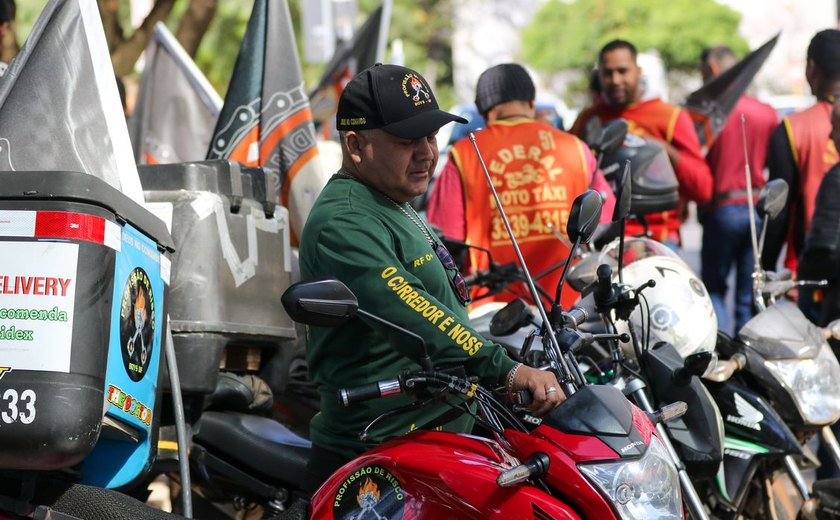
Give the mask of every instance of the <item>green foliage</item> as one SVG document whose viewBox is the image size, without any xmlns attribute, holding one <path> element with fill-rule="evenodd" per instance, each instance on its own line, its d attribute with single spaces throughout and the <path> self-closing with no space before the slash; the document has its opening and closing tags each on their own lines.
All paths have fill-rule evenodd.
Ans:
<svg viewBox="0 0 840 520">
<path fill-rule="evenodd" d="M 403 40 L 406 65 L 419 71 L 433 84 L 441 106 L 448 106 L 455 103 L 453 85 L 451 44 L 453 11 L 452 0 L 394 0 L 389 35 L 389 43 L 398 37 Z M 253 4 L 252 0 L 219 0 L 216 15 L 203 39 L 195 60 L 198 66 L 221 95 L 225 94 Z M 48 0 L 18 0 L 18 38 L 21 44 Z M 289 0 L 299 54 L 302 50 L 300 11 L 303 0 Z M 302 63 L 305 82 L 308 88 L 314 86 L 320 78 L 325 64 Z M 175 32 L 188 4 L 189 0 L 177 0 L 166 22 L 171 31 Z M 356 27 L 360 27 L 371 13 L 381 4 L 381 0 L 358 0 L 358 13 Z"/>
<path fill-rule="evenodd" d="M 404 43 L 405 65 L 416 70 L 432 83 L 439 102 L 442 106 L 449 106 L 455 103 L 452 54 L 452 32 L 453 6 L 451 0 L 394 0 L 389 36 L 389 42 L 399 37 Z"/>
<path fill-rule="evenodd" d="M 47 4 L 47 0 L 16 0 L 16 33 L 18 44 L 22 46 L 41 12 Z"/>
<path fill-rule="evenodd" d="M 224 97 L 228 87 L 234 66 L 253 6 L 253 2 L 245 2 L 226 0 L 219 0 L 217 12 L 200 45 L 195 59 L 196 63 L 220 95 Z"/>
<path fill-rule="evenodd" d="M 418 71 L 428 80 L 434 84 L 435 93 L 441 106 L 449 106 L 455 102 L 453 83 L 451 43 L 453 6 L 452 0 L 394 0 L 393 4 L 388 37 L 389 46 L 394 39 L 402 39 L 405 57 L 405 65 Z M 355 25 L 357 29 L 365 22 L 370 14 L 381 5 L 382 0 L 358 0 L 358 13 Z M 310 64 L 302 63 L 306 85 L 312 88 L 319 80 L 325 64 Z M 290 0 L 290 6 L 295 30 L 298 36 L 298 51 L 303 51 L 300 36 L 300 5 L 304 0 Z M 385 61 L 390 61 L 387 52 Z"/>
<path fill-rule="evenodd" d="M 698 69 L 700 51 L 710 45 L 725 44 L 730 46 L 740 55 L 748 50 L 747 44 L 737 33 L 740 14 L 711 0 L 550 0 L 541 8 L 523 34 L 523 52 L 525 60 L 539 70 L 553 72 L 569 69 L 588 69 L 596 62 L 599 49 L 610 40 L 618 38 L 630 41 L 641 51 L 658 49 L 668 69 L 694 70 Z"/>
</svg>

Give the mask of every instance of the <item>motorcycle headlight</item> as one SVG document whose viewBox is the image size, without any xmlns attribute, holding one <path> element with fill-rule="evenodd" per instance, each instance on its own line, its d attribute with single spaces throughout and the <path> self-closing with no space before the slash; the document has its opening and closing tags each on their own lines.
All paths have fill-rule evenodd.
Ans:
<svg viewBox="0 0 840 520">
<path fill-rule="evenodd" d="M 629 520 L 657 518 L 662 519 L 682 519 L 682 509 L 679 477 L 676 468 L 664 446 L 656 436 L 652 436 L 647 450 L 640 459 L 607 463 L 581 464 L 579 468 L 613 503 L 622 519 Z"/>
<path fill-rule="evenodd" d="M 765 365 L 774 376 L 791 394 L 801 415 L 808 424 L 817 425 L 831 424 L 840 419 L 840 365 L 827 343 L 822 343 L 815 358 L 807 359 L 790 359 L 766 360 Z"/>
</svg>

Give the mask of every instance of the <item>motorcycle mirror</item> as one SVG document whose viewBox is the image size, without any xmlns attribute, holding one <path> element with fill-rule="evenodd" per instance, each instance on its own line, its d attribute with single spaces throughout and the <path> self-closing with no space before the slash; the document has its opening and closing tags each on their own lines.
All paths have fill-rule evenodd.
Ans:
<svg viewBox="0 0 840 520">
<path fill-rule="evenodd" d="M 597 226 L 601 214 L 602 200 L 600 194 L 593 190 L 588 190 L 576 197 L 573 203 L 569 216 L 567 226 L 567 235 L 573 243 L 581 242 L 588 243 Z"/>
<path fill-rule="evenodd" d="M 683 416 L 687 410 L 687 404 L 682 401 L 678 401 L 664 406 L 657 411 L 652 413 L 647 413 L 654 425 L 661 423 L 665 423 Z"/>
<path fill-rule="evenodd" d="M 344 324 L 358 314 L 358 302 L 355 296 L 346 285 L 335 279 L 326 279 L 315 281 L 295 283 L 284 292 L 281 298 L 281 302 L 285 310 L 294 321 L 308 325 L 334 327 Z"/>
<path fill-rule="evenodd" d="M 760 192 L 756 209 L 759 215 L 770 219 L 774 219 L 786 205 L 789 188 L 787 182 L 782 179 L 775 179 L 767 182 Z"/>
<path fill-rule="evenodd" d="M 615 194 L 616 202 L 612 218 L 612 222 L 617 222 L 624 218 L 629 214 L 631 205 L 631 175 L 630 162 L 628 159 L 625 164 L 622 174 L 618 180 Z"/>
<path fill-rule="evenodd" d="M 628 130 L 628 124 L 626 120 L 622 119 L 615 119 L 604 126 L 595 142 L 590 146 L 598 153 L 604 155 L 609 155 L 614 153 L 620 148 L 624 141 Z"/>
<path fill-rule="evenodd" d="M 517 299 L 512 301 L 494 315 L 490 321 L 489 330 L 492 335 L 497 336 L 506 336 L 512 334 L 522 327 L 532 322 L 534 317 L 527 305 L 522 299 Z"/>
<path fill-rule="evenodd" d="M 692 354 L 686 357 L 682 368 L 678 369 L 674 374 L 674 380 L 681 382 L 688 382 L 692 376 L 702 376 L 705 372 L 713 358 L 713 353 L 709 351 L 705 351 Z"/>
<path fill-rule="evenodd" d="M 417 343 L 421 355 L 419 361 L 422 368 L 427 371 L 433 371 L 433 366 L 425 342 L 422 337 L 415 333 L 359 308 L 357 299 L 350 289 L 341 281 L 333 279 L 324 279 L 306 282 L 299 282 L 289 287 L 280 298 L 283 307 L 294 321 L 308 325 L 331 327 L 335 327 L 346 323 L 358 315 L 410 338 Z"/>
</svg>

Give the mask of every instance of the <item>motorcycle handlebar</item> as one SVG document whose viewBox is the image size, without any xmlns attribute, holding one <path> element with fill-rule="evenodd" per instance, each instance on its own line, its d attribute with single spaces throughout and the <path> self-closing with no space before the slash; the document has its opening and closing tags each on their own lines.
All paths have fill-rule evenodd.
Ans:
<svg viewBox="0 0 840 520">
<path fill-rule="evenodd" d="M 828 281 L 822 280 L 817 281 L 813 280 L 802 280 L 794 281 L 790 279 L 785 280 L 769 281 L 762 287 L 762 296 L 772 298 L 776 298 L 782 295 L 788 291 L 796 287 L 807 287 L 814 288 L 826 286 Z"/>
<path fill-rule="evenodd" d="M 771 282 L 784 281 L 792 279 L 792 272 L 787 269 L 783 269 L 780 271 L 764 271 L 766 281 Z"/>
<path fill-rule="evenodd" d="M 565 316 L 573 322 L 576 328 L 585 322 L 589 318 L 589 313 L 585 309 L 578 307 L 572 307 L 569 311 L 564 313 Z"/>
<path fill-rule="evenodd" d="M 341 389 L 338 392 L 339 403 L 345 407 L 369 400 L 387 396 L 397 394 L 402 392 L 402 386 L 399 378 L 383 380 L 351 388 Z"/>
</svg>

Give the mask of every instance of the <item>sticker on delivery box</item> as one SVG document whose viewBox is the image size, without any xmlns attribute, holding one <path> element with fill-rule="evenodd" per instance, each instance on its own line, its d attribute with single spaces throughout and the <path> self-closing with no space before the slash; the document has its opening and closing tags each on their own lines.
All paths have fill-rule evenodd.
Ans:
<svg viewBox="0 0 840 520">
<path fill-rule="evenodd" d="M 16 370 L 34 370 L 58 372 L 69 372 L 71 351 L 78 254 L 78 245 L 70 243 L 44 242 L 0 242 L 0 366 L 12 367 Z"/>
</svg>

